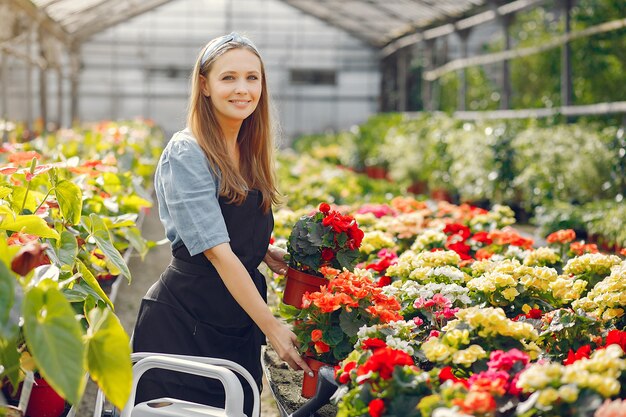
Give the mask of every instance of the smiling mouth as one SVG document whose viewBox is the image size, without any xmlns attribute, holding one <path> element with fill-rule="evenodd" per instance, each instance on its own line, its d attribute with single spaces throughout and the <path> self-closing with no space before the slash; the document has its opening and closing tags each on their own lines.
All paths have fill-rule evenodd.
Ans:
<svg viewBox="0 0 626 417">
<path fill-rule="evenodd" d="M 234 104 L 247 104 L 251 102 L 251 100 L 230 100 L 228 101 Z"/>
</svg>

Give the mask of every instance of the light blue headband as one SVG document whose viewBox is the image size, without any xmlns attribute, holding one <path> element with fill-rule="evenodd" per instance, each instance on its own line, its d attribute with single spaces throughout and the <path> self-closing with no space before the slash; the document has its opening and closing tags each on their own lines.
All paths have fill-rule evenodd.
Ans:
<svg viewBox="0 0 626 417">
<path fill-rule="evenodd" d="M 233 42 L 242 44 L 250 47 L 258 53 L 256 46 L 247 38 L 235 32 L 231 32 L 230 34 L 219 37 L 212 40 L 207 46 L 205 51 L 202 56 L 201 62 L 201 66 L 203 66 L 211 56 L 215 52 L 221 47 L 229 42 Z"/>
</svg>

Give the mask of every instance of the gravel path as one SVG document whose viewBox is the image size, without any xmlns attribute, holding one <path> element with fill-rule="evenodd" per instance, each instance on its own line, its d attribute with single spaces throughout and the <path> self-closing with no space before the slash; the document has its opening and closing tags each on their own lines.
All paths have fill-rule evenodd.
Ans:
<svg viewBox="0 0 626 417">
<path fill-rule="evenodd" d="M 141 298 L 152 284 L 160 275 L 169 263 L 171 258 L 169 243 L 154 248 L 148 253 L 143 261 L 136 255 L 131 257 L 129 265 L 133 279 L 130 285 L 125 282 L 121 282 L 114 302 L 116 313 L 129 336 L 133 329 Z M 149 240 L 158 241 L 164 238 L 164 231 L 158 217 L 157 210 L 153 209 L 145 218 L 142 227 L 142 235 Z M 90 381 L 87 387 L 85 394 L 77 412 L 77 417 L 91 417 L 94 412 L 97 388 L 94 383 Z M 279 417 L 275 403 L 264 380 L 265 388 L 261 396 L 261 410 L 264 417 Z"/>
</svg>

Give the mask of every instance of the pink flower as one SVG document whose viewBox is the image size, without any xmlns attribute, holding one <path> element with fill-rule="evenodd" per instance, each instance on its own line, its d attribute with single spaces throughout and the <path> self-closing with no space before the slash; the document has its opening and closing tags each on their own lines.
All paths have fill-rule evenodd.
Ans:
<svg viewBox="0 0 626 417">
<path fill-rule="evenodd" d="M 491 393 L 493 395 L 502 396 L 507 392 L 509 375 L 506 371 L 487 370 L 473 375 L 469 378 L 470 390 L 475 391 L 482 391 Z"/>
<path fill-rule="evenodd" d="M 448 298 L 439 293 L 436 293 L 432 298 L 432 299 L 439 308 L 444 308 L 453 306 L 452 305 L 452 304 Z"/>
<path fill-rule="evenodd" d="M 446 319 L 450 319 L 454 317 L 457 311 L 458 313 L 459 309 L 460 308 L 457 308 L 451 309 L 447 307 L 443 309 L 443 310 L 435 312 L 435 317 L 439 319 L 440 318 L 442 317 Z"/>
<path fill-rule="evenodd" d="M 416 326 L 421 326 L 424 322 L 424 320 L 419 317 L 414 317 L 413 320 Z"/>
<path fill-rule="evenodd" d="M 626 400 L 617 399 L 613 401 L 606 399 L 604 403 L 595 411 L 594 417 L 626 417 Z"/>
<path fill-rule="evenodd" d="M 520 361 L 524 367 L 529 361 L 529 356 L 525 353 L 517 349 L 512 349 L 506 352 L 500 350 L 491 352 L 489 361 L 488 366 L 490 370 L 497 370 L 508 371 L 514 366 L 516 362 Z"/>
</svg>

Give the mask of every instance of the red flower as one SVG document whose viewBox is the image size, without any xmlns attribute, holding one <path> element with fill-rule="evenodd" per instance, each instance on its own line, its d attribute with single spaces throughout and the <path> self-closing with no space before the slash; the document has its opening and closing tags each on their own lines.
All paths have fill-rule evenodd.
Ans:
<svg viewBox="0 0 626 417">
<path fill-rule="evenodd" d="M 567 359 L 563 361 L 564 365 L 570 365 L 579 360 L 583 358 L 589 358 L 591 351 L 591 345 L 584 345 L 574 352 L 571 348 L 568 353 Z"/>
<path fill-rule="evenodd" d="M 374 351 L 381 348 L 386 347 L 387 345 L 383 340 L 376 338 L 367 338 L 369 339 L 365 339 L 362 343 L 362 348 Z"/>
<path fill-rule="evenodd" d="M 397 350 L 389 347 L 386 347 L 375 350 L 371 357 L 361 366 L 358 368 L 357 373 L 359 376 L 367 374 L 371 372 L 378 372 L 380 378 L 386 380 L 391 378 L 395 366 L 415 365 L 412 357 L 403 351 Z"/>
<path fill-rule="evenodd" d="M 471 238 L 473 240 L 480 243 L 487 245 L 491 244 L 493 241 L 489 237 L 489 236 L 488 232 L 482 231 L 474 234 Z"/>
<path fill-rule="evenodd" d="M 383 276 L 376 282 L 376 286 L 379 287 L 383 287 L 391 284 L 391 278 L 388 276 Z"/>
<path fill-rule="evenodd" d="M 622 350 L 626 352 L 626 331 L 614 330 L 610 330 L 607 336 L 605 347 L 612 344 L 616 344 L 620 346 Z"/>
<path fill-rule="evenodd" d="M 323 247 L 321 256 L 323 260 L 327 262 L 332 260 L 335 256 L 334 252 L 330 249 L 328 248 L 324 248 Z"/>
<path fill-rule="evenodd" d="M 543 313 L 542 312 L 540 309 L 531 309 L 526 315 L 527 318 L 534 319 L 541 319 Z"/>
<path fill-rule="evenodd" d="M 319 211 L 325 214 L 329 212 L 330 210 L 331 209 L 329 204 L 324 202 L 319 205 Z"/>
<path fill-rule="evenodd" d="M 458 223 L 451 223 L 446 225 L 443 231 L 445 233 L 448 235 L 458 235 L 463 239 L 461 240 L 466 240 L 471 234 L 469 227 Z"/>
<path fill-rule="evenodd" d="M 368 409 L 370 416 L 375 417 L 380 417 L 383 415 L 385 408 L 384 402 L 381 398 L 377 398 L 372 400 L 371 400 L 368 406 Z"/>
<path fill-rule="evenodd" d="M 463 378 L 459 378 L 453 374 L 451 366 L 447 366 L 447 367 L 442 368 L 439 373 L 439 380 L 442 384 L 446 381 L 450 380 L 454 382 L 455 383 L 460 383 L 466 386 L 467 388 L 469 385 L 468 380 Z"/>
</svg>

